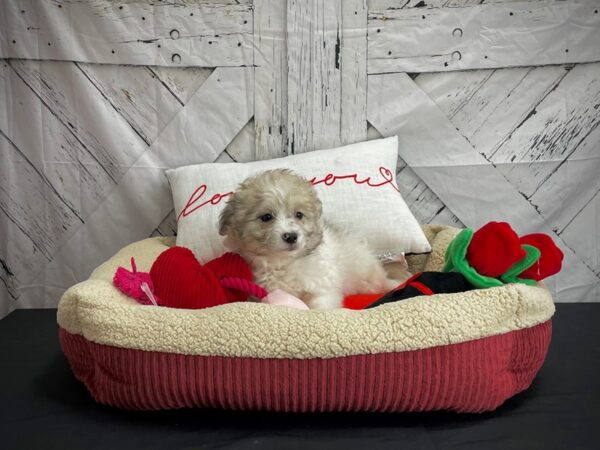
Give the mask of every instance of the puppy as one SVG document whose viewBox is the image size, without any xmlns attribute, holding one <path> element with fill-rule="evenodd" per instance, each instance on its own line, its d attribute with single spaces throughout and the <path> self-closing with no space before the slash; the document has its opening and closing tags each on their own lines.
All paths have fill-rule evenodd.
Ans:
<svg viewBox="0 0 600 450">
<path fill-rule="evenodd" d="M 242 256 L 250 263 L 256 281 L 269 291 L 279 288 L 299 298 L 312 309 L 329 309 L 341 307 L 344 296 L 359 293 L 374 293 L 387 292 L 398 285 L 401 281 L 388 279 L 383 268 L 365 242 L 326 224 L 322 216 L 322 205 L 314 188 L 309 181 L 284 168 L 264 172 L 242 182 L 220 215 L 219 232 L 225 239 L 225 245 Z"/>
</svg>

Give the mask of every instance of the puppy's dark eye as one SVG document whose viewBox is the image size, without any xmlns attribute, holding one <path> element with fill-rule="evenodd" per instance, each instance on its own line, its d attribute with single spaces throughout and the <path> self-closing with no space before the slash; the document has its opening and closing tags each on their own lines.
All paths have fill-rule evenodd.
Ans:
<svg viewBox="0 0 600 450">
<path fill-rule="evenodd" d="M 298 211 L 295 215 L 297 219 L 303 219 L 304 215 L 302 212 Z"/>
<path fill-rule="evenodd" d="M 263 222 L 268 222 L 272 220 L 273 218 L 273 216 L 269 213 L 268 213 L 261 216 L 260 215 L 260 220 Z"/>
</svg>

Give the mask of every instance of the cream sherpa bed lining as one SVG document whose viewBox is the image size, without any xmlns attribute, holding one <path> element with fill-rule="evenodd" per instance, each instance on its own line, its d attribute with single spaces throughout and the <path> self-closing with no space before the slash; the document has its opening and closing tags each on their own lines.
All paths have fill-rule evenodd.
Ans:
<svg viewBox="0 0 600 450">
<path fill-rule="evenodd" d="M 353 355 L 405 351 L 463 342 L 534 326 L 550 319 L 555 310 L 550 293 L 543 286 L 507 285 L 502 287 L 451 294 L 417 297 L 367 310 L 357 311 L 343 309 L 326 311 L 306 311 L 248 302 L 236 303 L 200 310 L 186 310 L 139 305 L 112 286 L 112 278 L 118 265 L 129 267 L 129 260 L 134 255 L 139 270 L 147 271 L 158 255 L 174 243 L 173 238 L 151 238 L 126 246 L 92 273 L 90 279 L 74 286 L 65 293 L 58 307 L 58 324 L 68 332 L 78 334 L 95 343 L 142 350 L 195 355 L 272 358 L 329 358 Z M 410 257 L 408 262 L 413 270 L 440 270 L 447 245 L 459 230 L 441 226 L 423 226 L 433 249 L 431 255 Z"/>
</svg>

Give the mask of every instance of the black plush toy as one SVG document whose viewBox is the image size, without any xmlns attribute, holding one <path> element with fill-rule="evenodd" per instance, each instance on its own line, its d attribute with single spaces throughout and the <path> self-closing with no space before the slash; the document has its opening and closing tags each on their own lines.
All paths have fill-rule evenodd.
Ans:
<svg viewBox="0 0 600 450">
<path fill-rule="evenodd" d="M 416 274 L 397 288 L 393 290 L 366 306 L 366 309 L 375 307 L 386 303 L 393 302 L 421 295 L 431 295 L 441 293 L 453 293 L 467 291 L 474 288 L 461 273 L 455 272 L 446 273 L 438 272 L 422 272 Z"/>
</svg>

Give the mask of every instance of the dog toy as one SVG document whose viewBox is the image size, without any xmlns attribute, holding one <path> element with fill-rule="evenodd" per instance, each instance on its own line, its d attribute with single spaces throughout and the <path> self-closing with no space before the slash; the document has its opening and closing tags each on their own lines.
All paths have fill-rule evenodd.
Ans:
<svg viewBox="0 0 600 450">
<path fill-rule="evenodd" d="M 443 272 L 461 272 L 475 288 L 484 288 L 500 286 L 506 283 L 520 283 L 531 285 L 560 271 L 562 265 L 563 253 L 548 235 L 539 233 L 519 237 L 509 224 L 504 222 L 489 222 L 478 230 L 464 229 L 453 239 L 446 251 Z"/>
<path fill-rule="evenodd" d="M 475 232 L 471 229 L 464 229 L 452 240 L 445 254 L 445 262 L 442 272 L 425 272 L 416 274 L 406 282 L 390 292 L 383 294 L 362 294 L 349 296 L 344 299 L 343 306 L 350 309 L 364 309 L 420 295 L 431 295 L 435 293 L 451 293 L 465 291 L 476 288 L 486 288 L 500 286 L 507 283 L 520 283 L 531 285 L 560 271 L 564 254 L 547 234 L 537 233 L 519 237 L 507 222 L 489 222 Z"/>
<path fill-rule="evenodd" d="M 262 303 L 285 306 L 301 309 L 308 309 L 307 305 L 299 299 L 281 290 L 276 290 L 270 293 L 253 282 L 251 269 L 244 259 L 233 253 L 226 253 L 202 266 L 189 249 L 175 246 L 161 253 L 152 266 L 149 273 L 137 271 L 135 260 L 131 258 L 131 271 L 123 267 L 118 267 L 113 278 L 114 285 L 125 294 L 136 299 L 140 304 L 190 309 L 200 309 L 228 303 L 247 300 L 249 296 L 257 297 Z"/>
<path fill-rule="evenodd" d="M 383 304 L 423 295 L 431 295 L 441 293 L 452 293 L 461 292 L 473 289 L 472 286 L 462 274 L 455 272 L 451 273 L 433 272 L 421 272 L 414 275 L 401 285 L 385 294 L 361 294 L 348 296 L 344 298 L 343 307 L 356 310 L 372 308 Z"/>
</svg>

